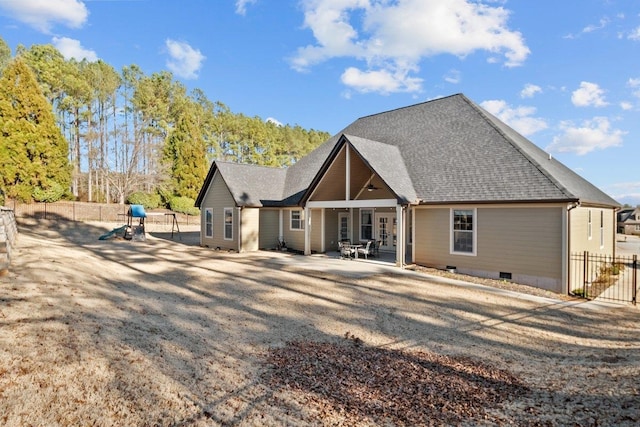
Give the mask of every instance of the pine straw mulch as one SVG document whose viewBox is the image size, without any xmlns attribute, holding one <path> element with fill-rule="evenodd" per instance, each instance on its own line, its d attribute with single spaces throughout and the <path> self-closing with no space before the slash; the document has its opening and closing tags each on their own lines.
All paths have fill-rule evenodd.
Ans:
<svg viewBox="0 0 640 427">
<path fill-rule="evenodd" d="M 269 368 L 263 375 L 263 380 L 275 390 L 284 390 L 303 394 L 305 403 L 322 424 L 357 425 L 369 424 L 406 426 L 425 425 L 454 425 L 475 420 L 492 424 L 501 422 L 490 413 L 503 403 L 529 394 L 530 390 L 523 382 L 506 370 L 497 369 L 469 358 L 441 355 L 423 351 L 405 351 L 366 346 L 361 340 L 347 332 L 344 343 L 298 341 L 287 343 L 284 347 L 271 349 L 266 360 Z"/>
</svg>

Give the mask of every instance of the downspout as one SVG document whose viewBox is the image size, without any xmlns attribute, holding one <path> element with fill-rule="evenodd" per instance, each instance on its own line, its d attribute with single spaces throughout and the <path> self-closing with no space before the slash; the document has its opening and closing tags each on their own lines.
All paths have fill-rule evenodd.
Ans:
<svg viewBox="0 0 640 427">
<path fill-rule="evenodd" d="M 570 211 L 580 206 L 582 202 L 578 201 L 567 207 L 566 215 L 567 219 L 567 230 L 566 237 L 567 241 L 566 245 L 567 251 L 565 259 L 566 283 L 566 293 L 569 294 L 569 288 L 571 281 L 570 271 L 571 271 L 571 234 L 571 216 Z"/>
<path fill-rule="evenodd" d="M 237 208 L 238 212 L 238 252 L 239 253 L 243 252 L 242 237 L 242 211 L 243 207 L 239 207 Z"/>
</svg>

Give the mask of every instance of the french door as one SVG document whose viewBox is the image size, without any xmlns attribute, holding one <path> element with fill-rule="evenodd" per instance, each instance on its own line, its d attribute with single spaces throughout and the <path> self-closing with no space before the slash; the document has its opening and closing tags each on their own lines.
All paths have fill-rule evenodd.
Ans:
<svg viewBox="0 0 640 427">
<path fill-rule="evenodd" d="M 381 240 L 380 250 L 395 251 L 397 235 L 397 221 L 395 213 L 376 213 L 376 232 L 377 240 Z"/>
</svg>

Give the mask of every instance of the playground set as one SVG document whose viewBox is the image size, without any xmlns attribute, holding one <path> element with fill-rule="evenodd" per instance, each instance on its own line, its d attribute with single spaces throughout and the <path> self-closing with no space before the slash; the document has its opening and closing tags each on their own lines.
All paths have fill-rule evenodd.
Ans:
<svg viewBox="0 0 640 427">
<path fill-rule="evenodd" d="M 120 227 L 115 228 L 109 232 L 99 237 L 99 240 L 106 240 L 112 238 L 120 237 L 127 240 L 138 241 L 146 241 L 145 218 L 152 216 L 172 216 L 172 225 L 171 236 L 172 240 L 176 230 L 180 237 L 180 231 L 176 216 L 174 212 L 166 213 L 149 213 L 145 212 L 143 205 L 131 205 L 128 210 L 126 215 L 127 223 Z"/>
</svg>

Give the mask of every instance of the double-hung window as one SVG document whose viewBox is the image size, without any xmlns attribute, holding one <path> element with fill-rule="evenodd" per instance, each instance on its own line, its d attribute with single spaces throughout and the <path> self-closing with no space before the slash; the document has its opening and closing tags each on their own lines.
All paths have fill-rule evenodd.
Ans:
<svg viewBox="0 0 640 427">
<path fill-rule="evenodd" d="M 205 237 L 209 238 L 213 237 L 213 209 L 211 208 L 205 208 Z"/>
<path fill-rule="evenodd" d="M 373 211 L 369 209 L 362 209 L 360 212 L 360 240 L 362 241 L 373 240 Z"/>
<path fill-rule="evenodd" d="M 475 255 L 476 251 L 476 209 L 451 209 L 451 252 L 458 254 Z"/>
<path fill-rule="evenodd" d="M 232 240 L 233 238 L 233 208 L 224 208 L 224 239 L 227 240 Z"/>
<path fill-rule="evenodd" d="M 290 213 L 290 229 L 293 230 L 303 230 L 304 228 L 304 211 L 302 210 L 291 210 Z"/>
</svg>

